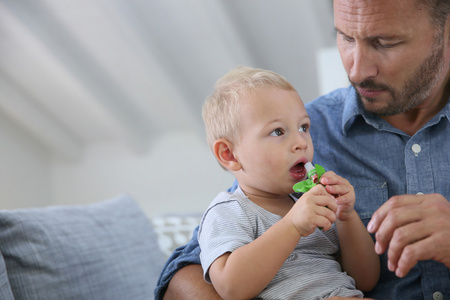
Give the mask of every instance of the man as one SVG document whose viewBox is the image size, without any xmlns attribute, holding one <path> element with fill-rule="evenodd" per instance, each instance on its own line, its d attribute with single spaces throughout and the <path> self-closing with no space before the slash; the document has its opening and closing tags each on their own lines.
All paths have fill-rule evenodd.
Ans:
<svg viewBox="0 0 450 300">
<path fill-rule="evenodd" d="M 381 276 L 376 288 L 365 296 L 380 299 L 445 299 L 450 297 L 450 81 L 450 0 L 334 0 L 334 12 L 338 47 L 352 87 L 335 91 L 306 104 L 312 122 L 311 135 L 315 142 L 315 161 L 338 174 L 346 177 L 355 188 L 356 197 L 355 209 L 376 239 L 375 249 L 381 260 Z M 177 270 L 166 293 L 166 299 L 214 299 L 215 292 L 212 286 L 203 282 L 201 266 L 194 264 L 198 252 L 192 251 L 196 243 L 191 243 L 185 250 L 186 254 L 168 264 L 155 295 L 160 297 L 172 275 Z"/>
</svg>

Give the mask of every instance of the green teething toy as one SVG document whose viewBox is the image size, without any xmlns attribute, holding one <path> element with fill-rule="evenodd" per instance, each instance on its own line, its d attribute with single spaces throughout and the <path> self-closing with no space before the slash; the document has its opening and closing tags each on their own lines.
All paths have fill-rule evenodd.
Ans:
<svg viewBox="0 0 450 300">
<path fill-rule="evenodd" d="M 305 164 L 305 167 L 308 173 L 308 175 L 307 173 L 308 179 L 305 180 L 297 183 L 293 186 L 293 190 L 298 193 L 299 192 L 305 193 L 320 182 L 321 177 L 326 171 L 323 167 L 317 164 L 314 166 L 309 162 Z"/>
<path fill-rule="evenodd" d="M 305 167 L 308 173 L 307 172 L 308 179 L 305 180 L 297 183 L 293 186 L 293 190 L 298 193 L 299 192 L 305 193 L 320 182 L 321 177 L 326 171 L 323 167 L 317 164 L 314 166 L 309 162 L 305 164 Z M 319 230 L 323 230 L 323 228 L 318 226 Z"/>
</svg>

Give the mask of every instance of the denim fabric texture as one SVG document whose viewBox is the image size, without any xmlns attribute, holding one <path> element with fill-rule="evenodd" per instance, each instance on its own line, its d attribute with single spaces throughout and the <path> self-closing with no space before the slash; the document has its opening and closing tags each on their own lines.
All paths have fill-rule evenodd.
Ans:
<svg viewBox="0 0 450 300">
<path fill-rule="evenodd" d="M 344 177 L 354 186 L 356 195 L 355 209 L 366 226 L 376 210 L 392 196 L 404 194 L 431 193 L 439 193 L 450 201 L 450 100 L 440 112 L 412 137 L 393 127 L 388 123 L 372 114 L 364 112 L 358 104 L 355 90 L 351 87 L 344 89 L 340 89 L 306 104 L 306 108 L 311 118 L 311 133 L 315 150 L 314 161 Z M 450 271 L 443 264 L 432 261 L 420 261 L 405 278 L 400 279 L 387 269 L 387 258 L 386 253 L 380 256 L 381 264 L 381 273 L 380 280 L 376 288 L 365 296 L 377 299 L 433 299 L 433 294 L 440 291 L 446 300 L 450 296 Z"/>
<path fill-rule="evenodd" d="M 412 137 L 395 128 L 385 121 L 370 113 L 365 112 L 358 104 L 356 93 L 352 86 L 334 91 L 306 104 L 306 108 L 311 119 L 311 134 L 315 148 L 314 162 L 346 178 L 354 186 L 356 195 L 355 209 L 366 226 L 375 211 L 392 196 L 404 194 L 431 193 L 439 193 L 450 201 L 450 102 L 431 120 Z M 432 261 L 421 261 L 411 270 L 405 278 L 400 279 L 387 269 L 387 257 L 385 253 L 381 257 L 381 274 L 379 283 L 374 290 L 365 296 L 377 299 L 433 299 L 433 294 L 441 293 L 445 299 L 450 298 L 450 271 L 445 265 Z M 169 281 L 178 269 L 188 264 L 199 263 L 199 250 L 195 231 L 193 238 L 187 246 L 179 248 L 168 261 L 159 279 L 155 293 L 156 299 L 161 299 Z"/>
<path fill-rule="evenodd" d="M 200 256 L 200 249 L 197 238 L 197 235 L 199 227 L 195 227 L 197 228 L 194 230 L 192 238 L 189 243 L 183 246 L 177 248 L 172 254 L 164 266 L 159 278 L 157 284 L 156 288 L 154 292 L 155 299 L 162 299 L 170 281 L 175 273 L 179 270 L 187 265 L 192 264 L 201 264 L 199 254 Z"/>
</svg>

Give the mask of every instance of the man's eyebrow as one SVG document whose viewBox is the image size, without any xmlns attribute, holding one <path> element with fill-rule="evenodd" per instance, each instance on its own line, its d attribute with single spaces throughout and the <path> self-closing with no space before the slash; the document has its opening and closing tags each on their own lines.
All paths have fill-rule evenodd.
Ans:
<svg viewBox="0 0 450 300">
<path fill-rule="evenodd" d="M 402 38 L 398 35 L 389 35 L 379 34 L 381 35 L 370 36 L 365 39 L 377 40 L 375 39 L 386 40 L 398 40 Z M 350 37 L 351 36 L 349 36 L 338 28 L 336 27 L 334 27 L 336 32 L 343 35 Z"/>
<path fill-rule="evenodd" d="M 339 28 L 335 27 L 334 28 L 336 32 L 337 33 L 343 35 L 347 37 L 351 37 L 349 36 L 341 30 Z"/>
<path fill-rule="evenodd" d="M 335 26 L 334 28 L 336 32 L 343 34 L 343 33 L 340 29 Z"/>
</svg>

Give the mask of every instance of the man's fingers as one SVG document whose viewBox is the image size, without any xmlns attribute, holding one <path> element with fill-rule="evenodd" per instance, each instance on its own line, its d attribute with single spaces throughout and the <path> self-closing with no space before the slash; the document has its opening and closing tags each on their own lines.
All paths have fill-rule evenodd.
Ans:
<svg viewBox="0 0 450 300">
<path fill-rule="evenodd" d="M 388 256 L 389 262 L 388 266 L 389 270 L 394 271 L 397 269 L 398 263 L 400 258 L 405 252 L 410 247 L 416 243 L 429 237 L 430 235 L 430 229 L 422 222 L 413 222 L 415 223 L 410 223 L 402 227 L 396 229 L 389 244 Z M 416 261 L 421 258 L 414 258 Z"/>
<path fill-rule="evenodd" d="M 404 248 L 398 261 L 397 266 L 393 269 L 398 277 L 404 277 L 410 271 L 412 267 L 417 264 L 418 261 L 423 260 L 433 259 L 433 244 L 432 239 L 424 239 L 416 242 L 412 244 L 408 245 Z"/>
<path fill-rule="evenodd" d="M 450 268 L 450 227 L 450 204 L 441 194 L 429 194 L 427 195 L 404 195 L 393 197 L 375 212 L 368 226 L 369 232 L 374 233 L 376 238 L 375 251 L 379 254 L 384 253 L 389 246 L 388 255 L 388 267 L 391 271 L 395 271 L 398 277 L 404 277 L 418 261 L 431 259 L 443 263 Z"/>
<path fill-rule="evenodd" d="M 384 221 L 387 215 L 392 213 L 393 210 L 397 208 L 403 208 L 406 206 L 415 205 L 421 203 L 425 199 L 424 196 L 410 195 L 403 195 L 401 196 L 395 196 L 391 198 L 378 209 L 373 215 L 368 225 L 368 230 L 370 233 L 374 233 L 378 231 L 380 226 Z"/>
<path fill-rule="evenodd" d="M 412 238 L 417 232 L 409 230 L 410 226 L 404 226 L 421 220 L 422 214 L 421 210 L 416 209 L 412 206 L 408 207 L 401 207 L 390 210 L 385 216 L 383 222 L 379 225 L 378 229 L 375 234 L 376 240 L 375 251 L 379 254 L 384 253 L 389 245 L 391 246 L 396 244 L 400 240 L 404 241 L 407 238 Z M 394 243 L 391 241 L 395 235 L 397 235 L 397 238 Z"/>
</svg>

